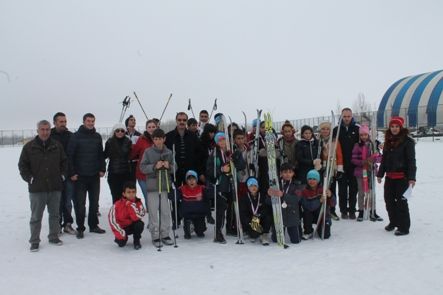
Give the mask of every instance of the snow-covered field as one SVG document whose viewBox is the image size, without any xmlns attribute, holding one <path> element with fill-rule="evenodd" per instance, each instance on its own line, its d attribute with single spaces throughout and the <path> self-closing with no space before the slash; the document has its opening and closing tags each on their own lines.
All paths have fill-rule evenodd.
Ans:
<svg viewBox="0 0 443 295">
<path fill-rule="evenodd" d="M 46 212 L 42 231 L 40 252 L 29 253 L 29 221 L 30 213 L 27 186 L 19 177 L 17 165 L 21 147 L 0 148 L 1 178 L 0 194 L 2 198 L 0 209 L 0 222 L 2 229 L 0 240 L 0 278 L 1 294 L 236 294 L 439 294 L 443 288 L 443 252 L 441 248 L 443 241 L 443 195 L 443 160 L 441 156 L 442 142 L 420 141 L 417 145 L 417 158 L 418 166 L 417 185 L 410 203 L 412 224 L 410 236 L 397 237 L 383 229 L 387 222 L 372 222 L 340 221 L 333 223 L 331 239 L 324 241 L 317 239 L 303 242 L 284 250 L 274 245 L 266 247 L 256 244 L 235 245 L 233 237 L 228 238 L 228 244 L 222 245 L 212 243 L 212 227 L 205 239 L 178 240 L 179 248 L 164 247 L 162 252 L 157 252 L 145 232 L 142 239 L 142 250 L 134 251 L 131 243 L 121 250 L 113 242 L 113 237 L 106 218 L 111 198 L 106 180 L 102 180 L 100 207 L 102 212 L 101 225 L 108 232 L 104 235 L 85 233 L 84 240 L 77 240 L 74 236 L 62 235 L 64 245 L 60 247 L 49 245 L 46 238 L 48 231 Z M 382 186 L 377 188 L 378 200 L 378 213 L 387 220 L 382 197 Z"/>
</svg>

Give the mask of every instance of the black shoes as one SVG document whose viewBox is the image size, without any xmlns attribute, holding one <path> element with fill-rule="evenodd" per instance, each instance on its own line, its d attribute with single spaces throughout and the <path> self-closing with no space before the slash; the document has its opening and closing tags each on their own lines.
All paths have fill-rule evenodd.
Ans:
<svg viewBox="0 0 443 295">
<path fill-rule="evenodd" d="M 331 212 L 331 218 L 335 221 L 339 221 L 340 219 L 338 215 L 334 212 Z"/>
<path fill-rule="evenodd" d="M 84 237 L 84 231 L 80 230 L 77 230 L 76 238 L 79 239 L 83 239 Z"/>
<path fill-rule="evenodd" d="M 97 226 L 98 227 L 92 228 L 91 227 L 90 232 L 93 233 L 102 234 L 106 233 L 106 231 Z"/>
<path fill-rule="evenodd" d="M 397 227 L 391 224 L 387 224 L 389 225 L 385 226 L 385 230 L 389 232 L 393 231 L 393 230 Z"/>
<path fill-rule="evenodd" d="M 363 220 L 363 214 L 364 216 L 363 210 L 359 210 L 359 213 L 357 219 L 358 222 L 362 222 Z"/>
<path fill-rule="evenodd" d="M 213 215 L 208 215 L 206 218 L 206 219 L 209 225 L 210 224 L 215 224 L 215 221 L 213 217 L 211 216 Z"/>
<path fill-rule="evenodd" d="M 370 216 L 370 220 L 375 222 L 376 221 L 383 221 L 383 218 L 382 218 L 376 214 L 376 211 L 374 211 L 374 214 Z"/>
<path fill-rule="evenodd" d="M 31 252 L 35 252 L 39 251 L 39 243 L 32 243 L 30 249 Z"/>
<path fill-rule="evenodd" d="M 409 233 L 409 231 L 403 231 L 399 229 L 397 229 L 394 234 L 397 236 L 401 236 L 408 235 Z"/>
<path fill-rule="evenodd" d="M 127 241 L 127 239 L 123 240 L 115 239 L 114 242 L 120 247 L 124 247 L 126 245 Z"/>
<path fill-rule="evenodd" d="M 169 237 L 164 237 L 166 238 L 162 238 L 162 243 L 165 245 L 170 246 L 174 244 L 173 240 Z"/>
<path fill-rule="evenodd" d="M 341 219 L 345 219 L 343 220 L 348 219 L 349 219 L 349 217 L 347 213 L 341 213 Z"/>
<path fill-rule="evenodd" d="M 226 241 L 222 233 L 221 232 L 217 232 L 215 237 L 214 242 L 222 244 L 226 244 Z"/>
<path fill-rule="evenodd" d="M 140 241 L 134 241 L 134 249 L 137 250 L 141 249 L 142 245 L 141 247 Z"/>
<path fill-rule="evenodd" d="M 50 239 L 49 242 L 51 244 L 59 246 L 63 245 L 63 242 L 58 238 L 53 238 L 55 239 Z"/>
<path fill-rule="evenodd" d="M 355 212 L 350 212 L 349 215 L 349 219 L 354 220 L 356 219 L 356 215 Z"/>
</svg>

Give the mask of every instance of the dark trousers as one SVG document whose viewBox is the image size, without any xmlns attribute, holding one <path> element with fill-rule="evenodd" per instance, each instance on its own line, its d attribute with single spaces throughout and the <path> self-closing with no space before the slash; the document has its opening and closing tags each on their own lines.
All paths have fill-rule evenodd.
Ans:
<svg viewBox="0 0 443 295">
<path fill-rule="evenodd" d="M 304 210 L 303 215 L 303 226 L 304 232 L 305 234 L 309 234 L 313 233 L 313 224 L 316 224 L 318 220 L 321 208 L 320 206 L 318 209 L 314 211 Z M 332 224 L 329 212 L 329 207 L 327 207 L 326 210 L 326 218 L 325 225 L 324 238 L 326 239 L 330 237 L 331 230 L 331 224 Z M 323 222 L 320 222 L 317 230 L 316 233 L 320 236 L 322 232 L 322 226 Z"/>
<path fill-rule="evenodd" d="M 195 233 L 200 236 L 201 235 L 206 231 L 206 229 L 205 216 L 202 216 L 198 217 L 194 217 L 190 218 L 186 217 L 184 219 L 184 229 L 185 233 L 187 232 L 190 236 L 190 226 L 191 222 L 193 224 Z"/>
<path fill-rule="evenodd" d="M 133 235 L 134 244 L 139 243 L 140 243 L 141 235 L 144 229 L 144 222 L 141 220 L 139 220 L 134 222 L 130 225 L 124 228 L 123 228 L 125 232 L 127 237 L 130 235 Z M 127 242 L 127 238 L 124 240 L 116 240 L 116 243 L 121 247 L 125 246 Z"/>
<path fill-rule="evenodd" d="M 61 194 L 60 206 L 59 211 L 60 218 L 59 222 L 62 227 L 64 227 L 67 223 L 71 224 L 73 223 L 72 210 L 72 202 L 75 197 L 75 186 L 73 182 L 69 179 L 67 179 L 66 181 L 65 179 L 63 190 Z"/>
<path fill-rule="evenodd" d="M 235 211 L 235 207 L 233 194 L 226 194 L 227 198 L 226 220 L 226 232 L 229 233 L 233 234 L 237 234 L 237 228 Z"/>
<path fill-rule="evenodd" d="M 109 173 L 108 176 L 107 180 L 109 185 L 112 197 L 113 203 L 114 203 L 121 198 L 123 189 L 123 186 L 126 182 L 131 180 L 131 177 L 129 173 L 125 174 L 115 174 Z"/>
<path fill-rule="evenodd" d="M 300 243 L 301 239 L 301 227 L 299 226 L 291 226 L 289 227 L 284 227 L 284 232 L 285 230 L 288 234 L 291 243 L 296 244 Z M 277 242 L 276 233 L 275 229 L 276 228 L 272 227 L 272 234 L 271 238 L 273 242 Z"/>
<path fill-rule="evenodd" d="M 216 200 L 216 210 L 215 227 L 217 232 L 221 232 L 223 226 L 225 221 L 225 215 L 227 207 L 227 202 L 228 198 L 227 194 L 223 193 L 217 193 Z"/>
<path fill-rule="evenodd" d="M 97 174 L 97 176 L 79 176 L 78 180 L 75 183 L 75 200 L 74 204 L 76 219 L 77 226 L 77 230 L 84 231 L 85 229 L 86 201 L 86 195 L 88 195 L 89 201 L 88 221 L 88 225 L 90 229 L 97 227 L 99 222 L 97 217 L 99 200 L 100 184 L 100 178 Z"/>
<path fill-rule="evenodd" d="M 344 173 L 340 179 L 338 179 L 339 201 L 340 213 L 355 213 L 356 209 L 356 204 L 357 198 L 356 198 L 358 190 L 357 182 L 356 177 L 351 174 L 353 173 Z"/>
<path fill-rule="evenodd" d="M 385 178 L 384 191 L 384 196 L 386 207 L 388 213 L 390 224 L 396 226 L 400 230 L 405 232 L 409 232 L 410 224 L 410 217 L 407 199 L 403 198 L 403 193 L 407 190 L 409 185 L 407 179 L 402 179 L 396 180 L 388 178 Z"/>
<path fill-rule="evenodd" d="M 261 234 L 253 230 L 252 229 L 249 223 L 245 224 L 243 224 L 243 228 L 248 235 L 250 237 L 255 239 L 256 238 L 257 238 L 263 233 L 269 233 L 271 228 L 272 222 L 272 220 L 271 215 L 268 214 L 264 212 L 264 213 L 260 215 L 260 226 L 261 224 L 263 230 Z"/>
</svg>

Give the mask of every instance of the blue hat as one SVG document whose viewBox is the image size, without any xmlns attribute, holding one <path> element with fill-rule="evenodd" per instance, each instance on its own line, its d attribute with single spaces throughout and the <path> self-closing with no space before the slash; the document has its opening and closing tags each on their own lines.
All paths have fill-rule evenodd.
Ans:
<svg viewBox="0 0 443 295">
<path fill-rule="evenodd" d="M 252 127 L 257 127 L 258 124 L 257 124 L 259 121 L 257 118 L 253 120 L 252 123 Z"/>
<path fill-rule="evenodd" d="M 225 134 L 224 132 L 217 132 L 214 137 L 214 141 L 217 145 L 220 140 L 221 139 L 226 139 Z"/>
<path fill-rule="evenodd" d="M 252 177 L 251 177 L 247 180 L 246 185 L 247 183 L 247 187 L 253 186 L 257 186 L 258 188 L 258 182 L 256 178 Z"/>
<path fill-rule="evenodd" d="M 185 178 L 188 179 L 189 177 L 193 177 L 197 179 L 198 179 L 198 177 L 197 173 L 193 170 L 188 170 L 186 173 L 186 174 Z"/>
<path fill-rule="evenodd" d="M 223 115 L 222 113 L 218 113 L 214 115 L 214 120 L 216 124 L 217 126 L 218 124 L 221 120 Z"/>
<path fill-rule="evenodd" d="M 307 180 L 311 179 L 315 179 L 318 182 L 320 182 L 320 175 L 318 171 L 314 169 L 310 170 L 307 174 Z"/>
</svg>

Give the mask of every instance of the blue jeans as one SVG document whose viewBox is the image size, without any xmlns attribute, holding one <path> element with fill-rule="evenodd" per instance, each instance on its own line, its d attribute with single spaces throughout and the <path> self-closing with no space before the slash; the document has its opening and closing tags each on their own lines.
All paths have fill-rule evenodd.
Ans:
<svg viewBox="0 0 443 295">
<path fill-rule="evenodd" d="M 60 218 L 59 222 L 62 227 L 66 225 L 68 223 L 72 224 L 73 222 L 72 211 L 73 205 L 72 207 L 72 202 L 74 197 L 75 189 L 74 183 L 69 179 L 66 179 L 64 183 L 64 188 L 61 195 L 60 206 L 60 212 L 59 214 Z"/>
</svg>

